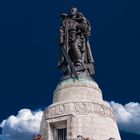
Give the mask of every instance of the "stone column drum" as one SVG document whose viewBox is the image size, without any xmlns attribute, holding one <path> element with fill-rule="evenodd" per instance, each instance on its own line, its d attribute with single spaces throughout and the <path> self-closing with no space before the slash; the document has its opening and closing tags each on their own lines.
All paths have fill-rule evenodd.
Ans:
<svg viewBox="0 0 140 140">
<path fill-rule="evenodd" d="M 103 102 L 102 93 L 96 82 L 91 79 L 82 79 L 76 80 L 74 81 L 71 77 L 70 79 L 60 82 L 54 92 L 53 99 L 53 104 L 46 108 L 43 115 L 40 130 L 41 135 L 43 136 L 43 140 L 57 140 L 57 129 L 66 128 L 67 130 L 67 140 L 76 139 L 78 135 L 82 135 L 83 137 L 88 138 L 87 137 L 93 140 L 108 140 L 112 138 L 116 140 L 121 140 L 116 121 L 111 108 L 110 107 L 104 100 Z"/>
</svg>

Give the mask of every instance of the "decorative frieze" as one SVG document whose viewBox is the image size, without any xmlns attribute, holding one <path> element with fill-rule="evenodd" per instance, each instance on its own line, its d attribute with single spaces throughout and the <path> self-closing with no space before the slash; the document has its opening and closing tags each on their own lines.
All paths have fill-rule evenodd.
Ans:
<svg viewBox="0 0 140 140">
<path fill-rule="evenodd" d="M 114 120 L 115 120 L 112 110 L 107 106 L 106 106 L 103 104 L 101 104 L 93 102 L 68 102 L 66 103 L 61 103 L 53 105 L 47 108 L 45 114 L 45 118 L 48 119 L 61 116 L 70 114 L 77 115 L 78 115 L 95 114 L 102 117 L 108 117 Z"/>
</svg>

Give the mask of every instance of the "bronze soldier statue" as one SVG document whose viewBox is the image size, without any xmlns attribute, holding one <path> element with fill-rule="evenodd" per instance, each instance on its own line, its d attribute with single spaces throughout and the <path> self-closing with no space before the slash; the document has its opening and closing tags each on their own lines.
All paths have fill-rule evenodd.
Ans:
<svg viewBox="0 0 140 140">
<path fill-rule="evenodd" d="M 90 46 L 88 40 L 89 35 L 90 37 L 90 24 L 89 22 L 82 13 L 78 12 L 77 8 L 76 7 L 72 7 L 74 8 L 71 8 L 70 13 L 69 15 L 65 14 L 62 14 L 61 17 L 61 21 L 62 21 L 59 33 L 59 44 L 61 48 L 61 55 L 60 60 L 58 64 L 58 68 L 64 73 L 64 76 L 69 75 L 74 75 L 75 78 L 77 78 L 79 74 L 84 73 L 89 76 L 94 74 L 95 73 L 93 64 L 94 62 L 92 55 Z"/>
</svg>

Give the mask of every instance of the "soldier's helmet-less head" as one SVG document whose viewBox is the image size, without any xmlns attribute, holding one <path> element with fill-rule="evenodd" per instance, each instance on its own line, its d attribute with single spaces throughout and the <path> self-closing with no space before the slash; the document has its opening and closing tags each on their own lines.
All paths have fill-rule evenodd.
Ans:
<svg viewBox="0 0 140 140">
<path fill-rule="evenodd" d="M 79 10 L 75 7 L 72 7 L 70 11 L 71 16 L 72 15 L 76 15 L 78 11 Z"/>
</svg>

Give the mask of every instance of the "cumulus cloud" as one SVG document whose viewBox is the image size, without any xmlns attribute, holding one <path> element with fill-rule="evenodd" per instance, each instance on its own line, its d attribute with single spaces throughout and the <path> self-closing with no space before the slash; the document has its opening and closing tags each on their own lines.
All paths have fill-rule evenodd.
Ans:
<svg viewBox="0 0 140 140">
<path fill-rule="evenodd" d="M 114 113 L 116 117 L 117 122 L 119 127 L 119 129 L 124 131 L 133 133 L 140 134 L 140 104 L 138 103 L 131 102 L 127 104 L 123 105 L 118 103 L 116 103 L 113 101 L 109 103 L 111 104 L 110 105 L 114 111 Z"/>
<path fill-rule="evenodd" d="M 31 110 L 27 109 L 22 109 L 18 112 L 17 116 L 12 115 L 8 117 L 8 119 L 2 121 L 2 124 L 1 122 L 0 126 L 2 129 L 2 134 L 0 136 L 0 140 L 30 140 L 32 139 L 32 135 L 37 134 L 39 131 L 41 119 L 43 113 L 42 111 L 32 112 Z"/>
<path fill-rule="evenodd" d="M 27 109 L 21 109 L 16 116 L 12 115 L 7 118 L 7 119 L 2 121 L 0 125 L 0 126 L 2 129 L 2 133 L 0 136 L 0 140 L 31 140 L 32 136 L 33 135 L 38 133 L 39 132 L 40 124 L 43 112 L 41 111 L 32 112 L 31 110 Z M 127 104 L 123 105 L 118 103 L 116 103 L 113 101 L 109 102 L 108 102 L 114 111 L 119 128 L 119 129 L 127 132 L 140 134 L 140 104 L 138 103 L 131 102 Z"/>
</svg>

